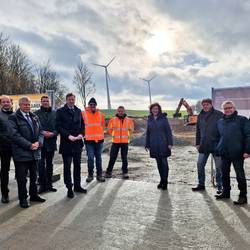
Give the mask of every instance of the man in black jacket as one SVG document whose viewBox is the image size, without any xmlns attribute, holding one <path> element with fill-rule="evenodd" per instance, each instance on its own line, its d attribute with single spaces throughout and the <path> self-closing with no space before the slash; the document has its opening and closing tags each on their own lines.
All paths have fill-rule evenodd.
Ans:
<svg viewBox="0 0 250 250">
<path fill-rule="evenodd" d="M 209 156 L 211 153 L 215 162 L 216 170 L 216 179 L 217 193 L 221 193 L 222 186 L 221 173 L 221 158 L 214 154 L 216 138 L 216 126 L 217 122 L 223 115 L 223 113 L 213 108 L 212 101 L 211 99 L 202 99 L 202 106 L 203 108 L 198 117 L 197 125 L 196 130 L 196 146 L 199 153 L 197 165 L 198 175 L 198 185 L 191 190 L 196 191 L 201 191 L 205 190 L 205 166 L 207 162 Z"/>
<path fill-rule="evenodd" d="M 40 149 L 43 143 L 43 136 L 41 128 L 38 117 L 34 114 L 30 112 L 30 100 L 26 97 L 22 97 L 19 101 L 19 109 L 13 114 L 9 116 L 10 133 L 10 137 L 12 142 L 13 156 L 15 164 L 17 184 L 18 184 L 18 195 L 20 202 L 20 206 L 23 208 L 28 208 L 29 206 L 27 199 L 27 191 L 26 187 L 27 177 L 28 170 L 30 177 L 30 185 L 29 189 L 30 201 L 39 202 L 45 202 L 45 199 L 41 198 L 37 193 L 37 188 L 36 184 L 37 174 L 36 175 L 37 167 L 37 163 L 41 156 Z"/>
<path fill-rule="evenodd" d="M 58 191 L 52 185 L 53 167 L 53 163 L 54 153 L 57 148 L 56 140 L 57 142 L 56 119 L 56 111 L 54 111 L 50 105 L 50 101 L 48 96 L 41 96 L 41 108 L 35 112 L 39 119 L 43 132 L 44 137 L 44 141 L 43 146 L 41 150 L 41 159 L 39 162 L 39 179 L 40 187 L 38 192 L 41 193 L 48 191 L 54 192 Z"/>
<path fill-rule="evenodd" d="M 12 155 L 11 142 L 8 135 L 8 120 L 9 116 L 13 113 L 12 108 L 12 104 L 11 99 L 7 96 L 1 96 L 0 102 L 1 106 L 0 115 L 1 126 L 0 139 L 0 147 L 1 169 L 0 175 L 1 183 L 1 189 L 2 197 L 1 199 L 2 203 L 8 203 L 9 201 L 9 194 L 8 196 L 9 191 L 8 187 L 9 179 L 9 174 L 11 159 Z"/>
<path fill-rule="evenodd" d="M 244 169 L 244 159 L 250 157 L 250 125 L 249 121 L 246 117 L 238 115 L 236 110 L 235 105 L 232 101 L 225 101 L 222 105 L 224 112 L 223 118 L 219 120 L 217 124 L 218 138 L 216 149 L 216 153 L 222 157 L 222 173 L 223 193 L 215 197 L 218 199 L 226 199 L 230 198 L 230 192 L 231 188 L 230 183 L 230 169 L 232 163 L 236 173 L 236 178 L 240 192 L 238 201 L 234 201 L 234 205 L 241 205 L 247 203 L 247 186 Z"/>
<path fill-rule="evenodd" d="M 60 135 L 60 145 L 59 152 L 62 156 L 64 165 L 64 182 L 68 190 L 67 195 L 70 199 L 74 197 L 74 193 L 72 189 L 73 185 L 71 175 L 71 164 L 73 159 L 74 168 L 73 172 L 74 192 L 86 193 L 88 191 L 81 187 L 81 157 L 83 146 L 84 125 L 83 120 L 80 109 L 75 106 L 75 95 L 71 93 L 66 95 L 66 104 L 61 108 L 57 110 L 56 119 L 56 126 L 57 130 Z"/>
</svg>

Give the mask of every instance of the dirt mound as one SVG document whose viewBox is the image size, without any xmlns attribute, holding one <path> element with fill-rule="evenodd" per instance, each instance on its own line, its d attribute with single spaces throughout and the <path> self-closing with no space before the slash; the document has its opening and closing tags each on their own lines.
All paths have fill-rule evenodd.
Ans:
<svg viewBox="0 0 250 250">
<path fill-rule="evenodd" d="M 186 134 L 180 135 L 175 135 L 174 133 L 174 146 L 185 146 L 194 145 L 194 136 L 193 134 L 189 134 L 185 135 Z M 146 136 L 145 133 L 134 137 L 133 138 L 131 141 L 131 146 L 133 146 L 144 147 L 145 145 Z"/>
</svg>

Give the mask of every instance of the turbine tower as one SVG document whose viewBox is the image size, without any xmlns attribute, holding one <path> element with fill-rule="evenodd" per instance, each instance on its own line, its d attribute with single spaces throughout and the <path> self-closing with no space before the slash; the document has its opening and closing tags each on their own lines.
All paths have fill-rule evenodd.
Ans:
<svg viewBox="0 0 250 250">
<path fill-rule="evenodd" d="M 107 101 L 108 111 L 110 115 L 111 113 L 111 103 L 109 89 L 109 83 L 110 79 L 109 75 L 108 70 L 109 65 L 114 61 L 115 57 L 113 57 L 107 65 L 96 64 L 94 63 L 92 64 L 96 66 L 103 67 L 105 70 L 105 77 L 106 83 L 107 97 Z"/>
<path fill-rule="evenodd" d="M 148 86 L 149 96 L 150 106 L 152 103 L 151 90 L 151 86 L 150 82 L 157 76 L 153 76 L 153 77 L 149 79 L 139 78 L 142 80 L 146 82 L 147 82 Z"/>
</svg>

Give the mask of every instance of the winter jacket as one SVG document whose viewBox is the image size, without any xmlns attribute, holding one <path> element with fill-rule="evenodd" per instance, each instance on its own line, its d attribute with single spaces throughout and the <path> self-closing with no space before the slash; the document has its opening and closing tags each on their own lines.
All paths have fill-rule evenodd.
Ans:
<svg viewBox="0 0 250 250">
<path fill-rule="evenodd" d="M 223 117 L 223 113 L 220 111 L 216 110 L 213 108 L 208 112 L 206 112 L 202 110 L 198 116 L 197 124 L 196 129 L 196 145 L 199 145 L 199 152 L 202 153 L 213 153 L 215 148 L 217 129 L 216 130 L 217 122 L 218 120 Z"/>
<path fill-rule="evenodd" d="M 9 130 L 10 138 L 12 142 L 13 157 L 14 161 L 18 161 L 18 162 L 38 160 L 41 158 L 41 151 L 40 149 L 43 143 L 44 135 L 43 137 L 41 126 L 38 118 L 35 114 L 30 112 L 29 115 L 32 121 L 33 125 L 32 127 L 23 115 L 19 108 L 15 113 L 9 116 Z M 39 142 L 40 146 L 37 150 L 32 150 L 31 147 L 34 142 Z"/>
<path fill-rule="evenodd" d="M 39 120 L 41 124 L 42 130 L 45 131 L 53 132 L 54 136 L 49 138 L 44 138 L 44 142 L 43 147 L 46 151 L 55 151 L 57 148 L 57 142 L 56 144 L 57 138 L 57 133 L 58 135 L 56 128 L 56 111 L 52 110 L 52 108 L 51 107 L 47 109 L 42 107 L 40 109 L 34 112 L 39 118 Z"/>
<path fill-rule="evenodd" d="M 236 110 L 234 114 L 228 117 L 224 115 L 217 123 L 217 135 L 216 154 L 229 159 L 235 159 L 243 157 L 243 153 L 250 153 L 250 121 L 246 117 L 238 115 Z"/>
<path fill-rule="evenodd" d="M 11 143 L 8 132 L 8 120 L 9 116 L 14 112 L 12 111 L 8 111 L 1 109 L 0 112 L 0 151 L 11 151 Z"/>
<path fill-rule="evenodd" d="M 65 106 L 57 110 L 56 115 L 56 129 L 60 135 L 60 142 L 59 153 L 67 155 L 71 155 L 73 153 L 77 153 L 82 152 L 83 145 L 83 141 L 81 140 L 71 141 L 68 139 L 69 135 L 76 136 L 80 134 L 84 135 L 84 125 L 81 110 L 75 106 L 74 107 L 74 111 L 70 110 L 68 106 L 66 104 Z"/>
<path fill-rule="evenodd" d="M 146 135 L 146 143 L 145 147 L 150 149 L 150 157 L 155 158 L 163 158 L 168 157 L 171 155 L 171 151 L 168 146 L 173 144 L 172 133 L 167 117 L 167 113 L 163 113 L 158 116 L 156 120 L 154 119 L 153 115 L 148 116 L 147 128 Z"/>
</svg>

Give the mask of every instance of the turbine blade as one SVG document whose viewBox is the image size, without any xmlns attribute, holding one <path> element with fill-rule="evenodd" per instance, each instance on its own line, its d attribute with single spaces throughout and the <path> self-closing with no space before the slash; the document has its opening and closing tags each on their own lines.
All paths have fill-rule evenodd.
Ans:
<svg viewBox="0 0 250 250">
<path fill-rule="evenodd" d="M 156 79 L 156 75 L 155 75 L 149 80 L 147 81 L 152 81 L 155 77 Z"/>
<path fill-rule="evenodd" d="M 138 77 L 140 78 L 138 79 L 140 79 L 147 82 L 149 80 L 147 80 L 143 78 Z"/>
<path fill-rule="evenodd" d="M 92 63 L 92 65 L 103 67 L 105 67 L 105 65 L 95 64 L 97 63 Z"/>
<path fill-rule="evenodd" d="M 106 66 L 107 67 L 113 62 L 116 57 L 113 57 L 111 60 Z"/>
</svg>

